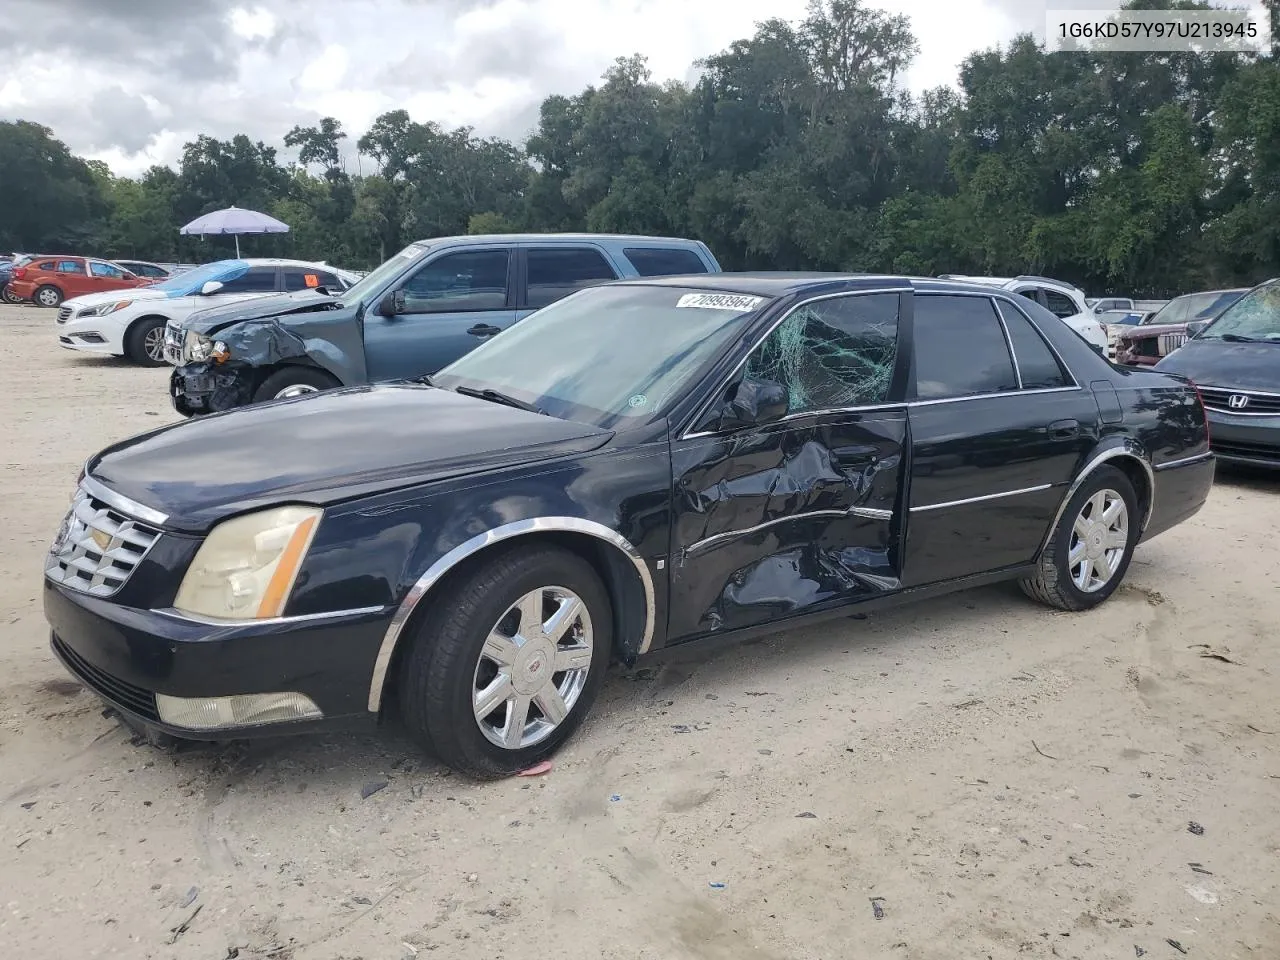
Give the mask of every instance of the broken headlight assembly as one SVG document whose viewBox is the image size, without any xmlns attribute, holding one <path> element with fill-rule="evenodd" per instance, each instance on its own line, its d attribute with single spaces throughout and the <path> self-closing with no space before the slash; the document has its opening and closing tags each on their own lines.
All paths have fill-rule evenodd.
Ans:
<svg viewBox="0 0 1280 960">
<path fill-rule="evenodd" d="M 183 579 L 173 603 L 176 611 L 219 620 L 244 620 L 267 619 L 281 616 L 322 516 L 322 510 L 316 507 L 294 505 L 264 510 L 226 520 L 214 527 L 198 550 Z"/>
<path fill-rule="evenodd" d="M 229 356 L 229 350 L 224 342 L 216 340 L 192 330 L 187 330 L 184 335 L 182 343 L 182 358 L 183 362 L 197 363 L 209 361 L 220 363 L 226 360 Z"/>
</svg>

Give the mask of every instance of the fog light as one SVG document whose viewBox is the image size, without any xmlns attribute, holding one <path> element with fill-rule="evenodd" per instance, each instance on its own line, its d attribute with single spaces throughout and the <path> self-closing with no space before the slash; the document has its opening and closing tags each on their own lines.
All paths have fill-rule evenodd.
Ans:
<svg viewBox="0 0 1280 960">
<path fill-rule="evenodd" d="M 161 720 L 168 724 L 193 730 L 210 730 L 318 718 L 323 714 L 312 700 L 304 695 L 292 692 L 281 692 L 202 698 L 185 698 L 156 694 L 157 709 Z"/>
</svg>

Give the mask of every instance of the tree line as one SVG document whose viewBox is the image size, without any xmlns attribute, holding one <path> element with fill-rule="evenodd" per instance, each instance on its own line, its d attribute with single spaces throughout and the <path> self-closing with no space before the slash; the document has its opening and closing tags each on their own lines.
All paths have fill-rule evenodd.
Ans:
<svg viewBox="0 0 1280 960">
<path fill-rule="evenodd" d="M 919 49 L 906 20 L 855 0 L 814 0 L 804 20 L 760 22 L 752 35 L 701 61 L 696 83 L 654 83 L 643 56 L 619 58 L 596 86 L 543 100 L 536 128 L 523 144 L 412 119 L 403 109 L 384 113 L 354 143 L 361 173 L 349 170 L 352 145 L 338 120 L 292 128 L 283 139 L 299 159 L 283 165 L 274 148 L 242 134 L 223 140 L 203 135 L 186 144 L 177 168 L 154 166 L 138 179 L 115 177 L 104 164 L 75 157 L 46 127 L 30 122 L 0 123 L 0 248 L 172 261 L 230 256 L 231 238 L 180 239 L 177 227 L 202 213 L 232 204 L 268 212 L 292 226 L 289 235 L 244 239 L 244 253 L 314 258 L 353 268 L 370 268 L 411 240 L 460 233 L 585 231 L 685 236 L 704 240 L 728 269 L 808 269 L 906 273 L 1045 274 L 1074 282 L 1090 292 L 1156 296 L 1253 282 L 1280 273 L 1280 67 L 1270 58 L 1236 54 L 1048 53 L 1029 35 L 965 59 L 957 84 L 912 96 L 900 81 Z M 1131 0 L 1130 8 L 1169 6 L 1168 0 Z"/>
</svg>

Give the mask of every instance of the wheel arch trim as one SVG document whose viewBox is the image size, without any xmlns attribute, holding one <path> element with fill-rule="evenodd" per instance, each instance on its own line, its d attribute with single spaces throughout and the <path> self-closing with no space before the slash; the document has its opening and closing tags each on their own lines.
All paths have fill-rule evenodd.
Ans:
<svg viewBox="0 0 1280 960">
<path fill-rule="evenodd" d="M 414 583 L 396 609 L 385 633 L 375 660 L 368 698 L 368 711 L 376 713 L 381 709 L 385 687 L 392 660 L 406 626 L 415 611 L 435 586 L 461 562 L 498 543 L 541 533 L 575 533 L 590 536 L 610 545 L 624 555 L 635 569 L 645 595 L 645 620 L 638 653 L 643 654 L 649 649 L 653 637 L 656 606 L 653 578 L 639 551 L 621 534 L 601 523 L 574 517 L 549 516 L 531 518 L 500 525 L 462 542 L 437 559 Z"/>
<path fill-rule="evenodd" d="M 1101 466 L 1121 458 L 1135 461 L 1143 468 L 1148 486 L 1147 504 L 1140 523 L 1139 538 L 1144 533 L 1153 513 L 1156 493 L 1155 471 L 1139 443 L 1131 438 L 1126 438 L 1120 442 L 1094 453 L 1067 488 L 1047 530 L 1037 555 L 1042 554 L 1053 535 L 1070 500 L 1089 477 Z"/>
</svg>

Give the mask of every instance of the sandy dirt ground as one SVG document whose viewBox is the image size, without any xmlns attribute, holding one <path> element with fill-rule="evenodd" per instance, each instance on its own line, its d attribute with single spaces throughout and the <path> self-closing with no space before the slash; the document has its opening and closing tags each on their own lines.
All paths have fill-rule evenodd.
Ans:
<svg viewBox="0 0 1280 960">
<path fill-rule="evenodd" d="M 425 957 L 495 958 L 981 960 L 985 958 L 1280 958 L 1280 593 L 1280 478 L 1225 474 L 1199 517 L 1139 549 L 1125 586 L 1101 609 L 1084 615 L 1049 612 L 1003 586 L 739 645 L 688 649 L 613 675 L 586 726 L 544 777 L 473 785 L 424 760 L 400 732 L 165 751 L 134 742 L 51 658 L 39 601 L 42 561 L 84 458 L 108 442 L 171 421 L 163 371 L 72 354 L 56 347 L 52 311 L 0 306 L 5 431 L 0 569 L 0 939 L 6 956 L 317 960 Z"/>
</svg>

